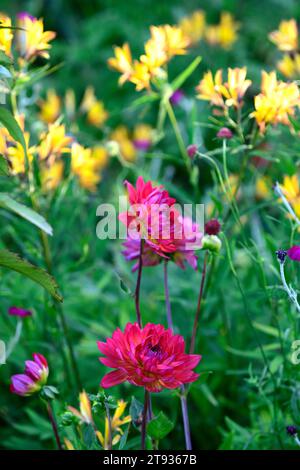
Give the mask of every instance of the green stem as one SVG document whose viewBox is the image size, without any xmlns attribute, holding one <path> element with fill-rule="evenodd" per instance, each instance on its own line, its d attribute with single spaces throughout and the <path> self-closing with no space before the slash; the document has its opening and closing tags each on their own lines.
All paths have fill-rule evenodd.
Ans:
<svg viewBox="0 0 300 470">
<path fill-rule="evenodd" d="M 186 149 L 179 127 L 174 111 L 168 99 L 164 102 L 166 110 L 173 128 L 178 145 L 180 151 L 183 159 L 187 168 L 188 172 L 190 172 L 191 168 L 191 161 L 188 156 Z"/>
</svg>

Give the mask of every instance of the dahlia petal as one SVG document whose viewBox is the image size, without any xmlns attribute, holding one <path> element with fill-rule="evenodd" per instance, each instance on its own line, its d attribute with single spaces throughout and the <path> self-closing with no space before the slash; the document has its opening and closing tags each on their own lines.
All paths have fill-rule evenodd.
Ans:
<svg viewBox="0 0 300 470">
<path fill-rule="evenodd" d="M 127 380 L 127 373 L 121 370 L 117 370 L 110 372 L 103 377 L 101 381 L 101 386 L 104 388 L 109 388 L 118 384 L 122 383 Z"/>
</svg>

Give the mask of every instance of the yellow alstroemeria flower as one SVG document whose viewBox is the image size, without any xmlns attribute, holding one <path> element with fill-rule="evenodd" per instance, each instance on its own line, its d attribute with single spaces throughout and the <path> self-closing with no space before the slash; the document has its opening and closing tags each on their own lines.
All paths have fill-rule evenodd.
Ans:
<svg viewBox="0 0 300 470">
<path fill-rule="evenodd" d="M 126 43 L 121 47 L 115 47 L 114 50 L 115 57 L 108 59 L 108 63 L 112 68 L 116 70 L 122 74 L 119 80 L 120 85 L 124 84 L 125 82 L 129 80 L 132 73 L 133 66 L 131 53 L 130 48 L 128 43 Z"/>
<path fill-rule="evenodd" d="M 95 161 L 95 164 L 97 168 L 102 169 L 106 167 L 108 163 L 109 159 L 109 155 L 107 149 L 104 147 L 100 145 L 99 145 L 92 148 L 92 157 Z"/>
<path fill-rule="evenodd" d="M 205 27 L 206 23 L 205 12 L 201 10 L 197 10 L 190 15 L 183 18 L 181 20 L 179 23 L 179 27 L 180 27 L 183 33 L 189 40 L 191 45 L 197 44 L 204 36 Z"/>
<path fill-rule="evenodd" d="M 86 113 L 88 122 L 92 125 L 97 127 L 101 127 L 105 122 L 108 118 L 108 113 L 105 108 L 103 102 L 97 99 L 95 95 L 94 89 L 91 85 L 86 89 L 81 105 L 81 110 Z"/>
<path fill-rule="evenodd" d="M 187 53 L 187 49 L 190 44 L 190 40 L 183 32 L 181 28 L 177 26 L 172 26 L 167 24 L 160 26 L 151 26 L 150 31 L 152 40 L 156 43 L 158 48 L 162 51 L 164 51 L 167 57 L 167 60 L 169 60 L 174 56 L 179 55 L 183 55 Z"/>
<path fill-rule="evenodd" d="M 57 123 L 49 125 L 47 132 L 43 132 L 41 136 L 41 142 L 38 149 L 39 153 L 40 160 L 50 159 L 52 161 L 59 157 L 65 153 L 70 153 L 70 146 L 73 140 L 71 136 L 66 135 L 65 125 Z"/>
<path fill-rule="evenodd" d="M 295 82 L 286 83 L 278 80 L 275 71 L 268 73 L 264 71 L 262 73 L 262 78 L 261 93 L 254 98 L 255 111 L 250 116 L 255 118 L 259 127 L 261 132 L 264 132 L 267 125 L 271 124 L 275 125 L 279 123 L 286 125 L 290 125 L 289 116 L 293 116 L 295 113 L 295 109 L 300 106 L 300 95 L 298 87 Z"/>
<path fill-rule="evenodd" d="M 296 51 L 298 48 L 298 32 L 297 23 L 295 19 L 281 21 L 279 25 L 279 29 L 270 33 L 268 38 L 277 46 L 279 50 L 287 52 L 290 51 Z"/>
<path fill-rule="evenodd" d="M 151 38 L 145 44 L 145 53 L 140 56 L 140 62 L 147 67 L 150 76 L 156 76 L 161 74 L 161 68 L 167 61 L 167 57 L 166 53 L 164 49 L 155 39 Z"/>
<path fill-rule="evenodd" d="M 92 410 L 90 401 L 88 396 L 86 392 L 84 391 L 79 394 L 79 397 L 80 411 L 79 411 L 75 408 L 71 406 L 68 406 L 68 410 L 72 412 L 75 416 L 79 418 L 81 422 L 83 422 L 87 424 L 92 424 L 94 423 L 92 415 Z"/>
<path fill-rule="evenodd" d="M 44 31 L 43 19 L 38 19 L 26 13 L 21 13 L 18 18 L 18 26 L 23 29 L 17 31 L 17 46 L 23 58 L 28 61 L 38 56 L 48 59 L 49 57 L 49 50 L 52 46 L 48 43 L 56 37 L 56 33 L 52 31 Z"/>
<path fill-rule="evenodd" d="M 220 89 L 222 85 L 222 70 L 218 70 L 214 77 L 211 71 L 206 72 L 203 77 L 196 89 L 198 93 L 197 98 L 203 100 L 210 101 L 212 105 L 220 107 L 224 107 L 224 101 Z"/>
<path fill-rule="evenodd" d="M 38 104 L 40 108 L 40 113 L 39 115 L 42 120 L 48 124 L 51 124 L 55 122 L 59 116 L 61 111 L 61 98 L 59 97 L 54 89 L 50 89 L 47 91 L 46 100 L 39 100 Z"/>
<path fill-rule="evenodd" d="M 128 129 L 122 125 L 116 128 L 110 135 L 110 140 L 118 143 L 121 156 L 125 161 L 132 162 L 136 161 L 137 152 L 133 142 L 130 137 Z"/>
<path fill-rule="evenodd" d="M 297 53 L 292 56 L 291 57 L 288 53 L 284 55 L 282 60 L 277 63 L 277 67 L 280 72 L 285 76 L 288 78 L 299 78 L 300 76 L 300 54 L 298 53 Z"/>
<path fill-rule="evenodd" d="M 110 425 L 112 434 L 112 446 L 118 443 L 123 433 L 121 426 L 122 426 L 131 422 L 131 416 L 129 415 L 123 418 L 121 418 L 125 410 L 127 403 L 121 400 L 116 404 L 118 405 L 115 411 L 113 416 L 112 416 Z M 107 450 L 109 447 L 109 426 L 108 417 L 105 420 L 105 430 L 104 435 L 99 431 L 95 432 L 103 449 Z"/>
<path fill-rule="evenodd" d="M 134 61 L 132 73 L 130 79 L 131 82 L 136 85 L 136 91 L 140 91 L 144 89 L 150 89 L 150 85 L 151 75 L 148 66 L 144 63 L 138 61 Z"/>
<path fill-rule="evenodd" d="M 41 180 L 43 189 L 47 191 L 51 191 L 57 188 L 61 181 L 62 181 L 64 172 L 64 165 L 62 161 L 54 161 L 50 166 L 46 165 L 42 167 L 41 172 Z"/>
<path fill-rule="evenodd" d="M 228 49 L 236 42 L 237 38 L 237 32 L 239 29 L 239 23 L 236 22 L 231 14 L 227 12 L 223 12 L 221 15 L 221 18 L 219 26 L 219 42 L 221 47 Z"/>
<path fill-rule="evenodd" d="M 297 175 L 292 175 L 294 176 L 284 176 L 283 182 L 284 183 L 279 185 L 283 193 L 288 201 L 291 205 L 297 217 L 300 217 L 300 189 L 299 180 Z"/>
<path fill-rule="evenodd" d="M 258 199 L 265 199 L 270 195 L 271 191 L 270 192 L 271 186 L 272 186 L 269 178 L 265 177 L 260 177 L 256 180 L 255 189 L 255 194 Z"/>
<path fill-rule="evenodd" d="M 0 155 L 6 156 L 6 157 L 8 156 L 9 142 L 10 141 L 12 141 L 12 138 L 11 138 L 9 133 L 6 128 L 2 127 L 0 127 Z"/>
<path fill-rule="evenodd" d="M 0 28 L 0 50 L 4 52 L 6 55 L 10 56 L 11 54 L 11 46 L 13 38 L 13 34 L 11 29 L 9 29 L 12 25 L 10 17 L 2 13 L 0 13 L 0 26 L 2 26 L 5 28 Z"/>
<path fill-rule="evenodd" d="M 25 173 L 26 163 L 26 158 L 23 147 L 19 142 L 13 142 L 12 140 L 13 144 L 9 145 L 7 149 L 7 157 L 11 166 L 13 174 L 21 174 Z M 36 150 L 36 146 L 29 147 L 29 143 L 30 137 L 29 133 L 25 132 L 24 135 L 26 146 L 28 162 L 30 163 L 33 159 L 33 156 Z"/>
<path fill-rule="evenodd" d="M 80 185 L 84 188 L 92 192 L 96 191 L 97 185 L 101 179 L 100 168 L 99 162 L 95 156 L 90 148 L 85 148 L 77 143 L 72 144 L 71 157 L 71 168 L 74 174 L 78 177 Z"/>
<path fill-rule="evenodd" d="M 246 79 L 247 71 L 247 67 L 242 68 L 228 69 L 228 77 L 227 82 L 220 86 L 220 90 L 222 94 L 225 99 L 226 106 L 234 106 L 237 108 L 242 105 L 242 100 L 247 90 L 251 84 L 251 80 Z"/>
</svg>

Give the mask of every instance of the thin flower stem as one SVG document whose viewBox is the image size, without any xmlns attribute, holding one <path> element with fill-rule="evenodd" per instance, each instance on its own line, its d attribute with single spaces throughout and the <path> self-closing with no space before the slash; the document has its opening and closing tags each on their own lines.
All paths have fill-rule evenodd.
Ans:
<svg viewBox="0 0 300 470">
<path fill-rule="evenodd" d="M 207 264 L 209 253 L 206 251 L 204 258 L 203 267 L 200 285 L 197 307 L 194 321 L 192 334 L 189 353 L 193 354 L 195 349 L 195 345 L 198 328 L 200 315 L 203 296 L 205 282 L 207 270 Z"/>
<path fill-rule="evenodd" d="M 105 407 L 106 415 L 108 426 L 108 441 L 107 446 L 108 450 L 112 450 L 112 428 L 110 412 L 109 407 L 107 403 L 105 403 Z"/>
<path fill-rule="evenodd" d="M 46 404 L 49 420 L 51 424 L 56 442 L 59 450 L 63 450 L 63 449 L 59 435 L 58 430 L 57 424 L 52 406 L 51 406 L 50 402 L 47 402 Z"/>
<path fill-rule="evenodd" d="M 143 247 L 144 243 L 142 239 L 141 238 L 140 247 L 139 264 L 138 269 L 138 273 L 136 286 L 135 293 L 135 303 L 137 319 L 137 322 L 140 328 L 142 327 L 142 323 L 140 307 L 140 294 L 141 280 L 143 263 L 142 258 L 143 251 Z"/>
<path fill-rule="evenodd" d="M 186 450 L 192 450 L 191 438 L 190 427 L 188 412 L 187 395 L 186 390 L 184 384 L 180 388 L 180 396 L 182 413 L 184 430 L 185 440 L 186 446 Z M 170 301 L 168 283 L 168 261 L 165 261 L 164 268 L 164 276 L 165 298 L 166 305 L 167 319 L 168 327 L 173 330 L 173 325 L 171 305 Z"/>
<path fill-rule="evenodd" d="M 300 306 L 298 302 L 297 295 L 296 291 L 290 286 L 287 284 L 285 276 L 284 267 L 284 260 L 283 262 L 279 261 L 280 265 L 280 272 L 281 278 L 284 288 L 287 293 L 290 300 L 295 306 L 298 312 L 299 314 L 300 312 Z"/>
<path fill-rule="evenodd" d="M 296 215 L 294 211 L 289 203 L 287 199 L 283 193 L 278 182 L 277 181 L 274 187 L 274 191 L 281 199 L 284 205 L 289 213 L 297 224 L 299 227 L 300 225 L 300 221 Z"/>
<path fill-rule="evenodd" d="M 168 99 L 165 102 L 165 106 L 171 123 L 173 128 L 178 145 L 180 151 L 188 171 L 190 172 L 191 168 L 191 162 L 188 156 L 186 149 L 179 127 L 174 111 Z"/>
<path fill-rule="evenodd" d="M 145 388 L 144 399 L 144 404 L 142 420 L 141 440 L 141 449 L 144 450 L 145 450 L 146 440 L 146 430 L 148 413 L 149 401 L 149 393 Z"/>
<path fill-rule="evenodd" d="M 166 303 L 166 311 L 168 327 L 172 329 L 173 331 L 173 324 L 171 308 L 170 300 L 169 296 L 168 277 L 168 260 L 164 260 L 164 284 Z"/>
</svg>

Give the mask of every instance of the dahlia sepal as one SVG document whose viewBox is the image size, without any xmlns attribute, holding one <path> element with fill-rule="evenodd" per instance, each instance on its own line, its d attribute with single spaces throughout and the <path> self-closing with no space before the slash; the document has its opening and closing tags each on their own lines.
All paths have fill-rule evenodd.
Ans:
<svg viewBox="0 0 300 470">
<path fill-rule="evenodd" d="M 46 385 L 41 389 L 40 396 L 47 401 L 48 400 L 52 400 L 56 398 L 59 393 L 59 392 L 56 387 L 50 385 Z"/>
</svg>

